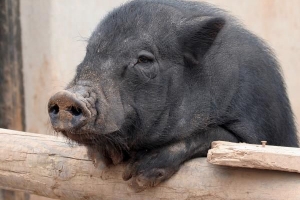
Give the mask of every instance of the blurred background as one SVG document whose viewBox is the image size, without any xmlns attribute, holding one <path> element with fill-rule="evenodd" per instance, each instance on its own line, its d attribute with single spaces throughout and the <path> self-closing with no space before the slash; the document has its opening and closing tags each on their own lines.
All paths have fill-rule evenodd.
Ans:
<svg viewBox="0 0 300 200">
<path fill-rule="evenodd" d="M 125 2 L 124 0 L 116 0 L 112 1 L 104 0 L 53 0 L 49 1 L 31 0 L 0 0 L 0 111 L 0 127 L 44 134 L 52 134 L 47 113 L 47 104 L 49 97 L 68 83 L 74 75 L 76 67 L 81 61 L 85 54 L 86 41 L 99 21 L 113 8 Z M 299 62 L 300 50 L 300 0 L 294 0 L 285 1 L 279 0 L 207 0 L 207 2 L 214 4 L 228 11 L 239 19 L 251 31 L 265 40 L 275 52 L 282 67 L 290 100 L 296 119 L 298 130 L 300 130 L 300 66 Z M 3 192 L 0 199 L 31 199 L 40 200 L 46 198 L 26 195 L 17 193 Z"/>
</svg>

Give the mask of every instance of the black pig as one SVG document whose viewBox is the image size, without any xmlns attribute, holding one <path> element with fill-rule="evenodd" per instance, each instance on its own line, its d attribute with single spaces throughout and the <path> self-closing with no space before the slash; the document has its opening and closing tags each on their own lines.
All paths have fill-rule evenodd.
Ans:
<svg viewBox="0 0 300 200">
<path fill-rule="evenodd" d="M 138 191 L 153 186 L 169 178 L 179 169 L 181 164 L 190 159 L 206 155 L 212 141 L 221 140 L 236 142 L 257 143 L 265 139 L 271 145 L 298 147 L 298 143 L 291 109 L 281 74 L 279 65 L 270 49 L 264 42 L 241 26 L 236 19 L 230 16 L 224 11 L 205 3 L 171 0 L 134 0 L 110 12 L 96 28 L 89 40 L 85 58 L 77 68 L 76 76 L 66 89 L 54 95 L 49 102 L 49 113 L 54 130 L 79 143 L 88 147 L 88 155 L 96 161 L 103 160 L 107 165 L 127 162 L 127 167 L 123 176 L 124 180 L 131 179 L 131 183 Z"/>
</svg>

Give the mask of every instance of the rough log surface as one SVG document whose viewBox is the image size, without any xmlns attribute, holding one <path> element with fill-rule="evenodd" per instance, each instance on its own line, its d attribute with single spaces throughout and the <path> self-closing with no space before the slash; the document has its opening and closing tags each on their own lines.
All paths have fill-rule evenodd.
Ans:
<svg viewBox="0 0 300 200">
<path fill-rule="evenodd" d="M 221 166 L 217 166 L 207 163 L 206 158 L 195 159 L 185 164 L 175 176 L 168 181 L 155 188 L 139 193 L 134 193 L 122 179 L 123 166 L 121 165 L 108 169 L 103 166 L 95 169 L 91 161 L 87 159 L 85 147 L 70 147 L 62 137 L 36 134 L 0 129 L 0 187 L 7 189 L 11 189 L 23 191 L 53 198 L 74 200 L 79 199 L 147 199 L 151 200 L 156 199 L 187 199 L 224 200 L 263 199 L 267 200 L 284 199 L 299 199 L 300 195 L 300 175 L 296 173 L 290 173 L 275 171 L 235 168 Z"/>
<path fill-rule="evenodd" d="M 220 141 L 216 141 L 212 143 L 212 149 L 209 150 L 207 157 L 208 162 L 212 163 L 212 164 L 229 166 L 251 168 L 264 169 L 294 172 L 300 173 L 300 148 L 283 147 L 266 145 L 259 145 L 240 143 L 235 143 Z"/>
</svg>

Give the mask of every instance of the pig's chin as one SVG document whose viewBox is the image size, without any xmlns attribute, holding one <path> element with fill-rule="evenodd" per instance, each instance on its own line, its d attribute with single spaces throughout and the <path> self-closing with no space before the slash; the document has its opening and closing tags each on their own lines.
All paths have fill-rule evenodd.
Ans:
<svg viewBox="0 0 300 200">
<path fill-rule="evenodd" d="M 102 136 L 101 137 L 101 133 L 97 132 L 97 134 L 95 131 L 91 130 L 84 129 L 80 128 L 81 129 L 63 130 L 60 131 L 63 135 L 64 136 L 72 141 L 82 145 L 91 145 L 95 143 L 96 141 L 100 141 Z"/>
<path fill-rule="evenodd" d="M 85 145 L 89 145 L 93 144 L 94 139 L 95 141 L 95 136 L 93 134 L 89 133 L 81 133 L 77 131 L 61 131 L 62 135 L 63 135 L 67 138 L 74 142 L 78 143 L 79 144 Z"/>
<path fill-rule="evenodd" d="M 72 141 L 82 145 L 91 146 L 96 144 L 100 144 L 105 142 L 106 141 L 105 139 L 107 136 L 98 132 L 96 134 L 94 131 L 78 130 L 73 130 L 71 131 L 61 131 L 61 132 L 64 136 Z M 115 132 L 111 133 L 107 133 L 110 134 L 115 134 Z"/>
</svg>

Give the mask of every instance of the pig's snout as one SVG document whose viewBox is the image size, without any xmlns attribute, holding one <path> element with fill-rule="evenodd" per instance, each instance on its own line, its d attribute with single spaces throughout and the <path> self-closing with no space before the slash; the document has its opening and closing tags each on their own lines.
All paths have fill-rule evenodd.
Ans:
<svg viewBox="0 0 300 200">
<path fill-rule="evenodd" d="M 48 112 L 50 117 L 51 123 L 55 131 L 70 131 L 74 130 L 83 126 L 87 123 L 87 120 L 91 117 L 91 113 L 87 107 L 83 97 L 81 95 L 69 92 L 69 91 L 64 90 L 57 93 L 50 98 L 48 105 Z"/>
</svg>

